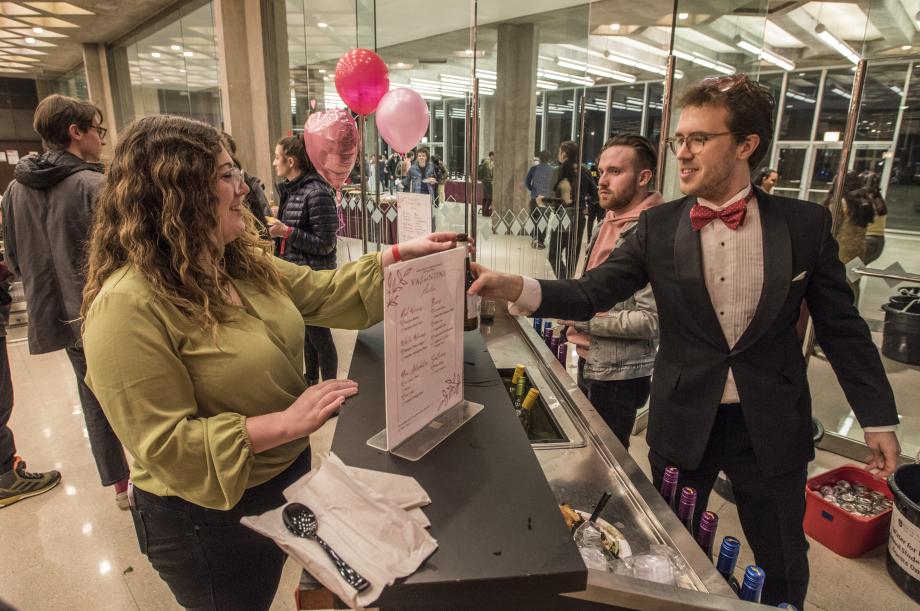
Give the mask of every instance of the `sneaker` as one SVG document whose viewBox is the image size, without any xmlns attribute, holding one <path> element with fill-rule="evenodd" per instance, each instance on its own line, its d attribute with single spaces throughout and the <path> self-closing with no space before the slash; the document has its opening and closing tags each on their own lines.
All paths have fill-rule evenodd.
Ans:
<svg viewBox="0 0 920 611">
<path fill-rule="evenodd" d="M 130 509 L 130 506 L 128 494 L 125 490 L 125 492 L 117 492 L 115 496 L 115 500 L 117 507 L 121 510 L 126 511 Z"/>
<path fill-rule="evenodd" d="M 14 460 L 14 465 L 12 470 L 0 476 L 0 507 L 8 506 L 26 498 L 38 495 L 50 490 L 62 480 L 59 472 L 54 470 L 43 473 L 31 473 L 26 470 L 26 462 L 17 455 Z"/>
</svg>

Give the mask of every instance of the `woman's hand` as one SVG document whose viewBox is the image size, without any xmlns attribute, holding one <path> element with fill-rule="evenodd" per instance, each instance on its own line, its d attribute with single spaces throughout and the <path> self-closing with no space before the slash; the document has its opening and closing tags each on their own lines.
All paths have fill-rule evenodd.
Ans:
<svg viewBox="0 0 920 611">
<path fill-rule="evenodd" d="M 346 398 L 356 395 L 358 391 L 358 384 L 351 380 L 331 379 L 309 387 L 304 391 L 284 413 L 294 439 L 305 437 L 312 433 L 322 426 L 335 411 L 341 407 Z"/>
<path fill-rule="evenodd" d="M 544 207 L 545 205 L 544 200 L 544 196 L 540 195 L 538 195 L 535 199 L 536 204 L 540 207 Z"/>
<path fill-rule="evenodd" d="M 424 256 L 452 249 L 457 246 L 457 238 L 460 234 L 456 232 L 437 232 L 397 244 L 394 248 L 398 250 L 400 260 L 410 260 Z M 384 268 L 396 261 L 392 249 L 385 249 L 382 256 L 382 264 Z M 470 239 L 470 249 L 474 250 L 473 243 Z"/>
<path fill-rule="evenodd" d="M 287 234 L 288 230 L 288 226 L 281 222 L 282 221 L 277 221 L 269 226 L 269 235 L 274 238 L 284 238 Z"/>
</svg>

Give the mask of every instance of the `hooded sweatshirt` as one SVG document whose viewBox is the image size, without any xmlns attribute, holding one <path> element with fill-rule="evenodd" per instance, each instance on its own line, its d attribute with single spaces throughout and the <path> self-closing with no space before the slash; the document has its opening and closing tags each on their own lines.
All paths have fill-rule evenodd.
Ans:
<svg viewBox="0 0 920 611">
<path fill-rule="evenodd" d="M 15 170 L 15 177 L 6 190 L 2 202 L 5 249 L 9 266 L 22 278 L 29 320 L 28 340 L 31 354 L 39 354 L 76 346 L 80 337 L 79 311 L 82 300 L 84 255 L 92 221 L 94 202 L 105 180 L 102 165 L 87 162 L 65 151 L 52 151 L 41 155 L 30 155 L 21 159 Z"/>
</svg>

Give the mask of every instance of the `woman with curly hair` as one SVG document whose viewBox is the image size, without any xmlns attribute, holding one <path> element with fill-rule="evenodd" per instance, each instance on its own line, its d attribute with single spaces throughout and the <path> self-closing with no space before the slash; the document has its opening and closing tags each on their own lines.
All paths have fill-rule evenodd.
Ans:
<svg viewBox="0 0 920 611">
<path fill-rule="evenodd" d="M 128 127 L 117 146 L 107 182 L 96 206 L 82 310 L 89 383 L 122 443 L 130 453 L 134 496 L 132 511 L 140 547 L 183 607 L 198 609 L 269 609 L 286 556 L 272 541 L 239 524 L 241 516 L 262 513 L 283 503 L 282 490 L 310 469 L 309 435 L 359 389 L 352 380 L 331 380 L 306 388 L 302 372 L 304 323 L 354 329 L 367 327 L 382 319 L 382 269 L 399 258 L 408 259 L 454 247 L 456 234 L 442 233 L 413 240 L 331 271 L 317 271 L 275 258 L 260 243 L 252 216 L 243 202 L 249 190 L 213 127 L 180 117 L 160 115 L 142 118 Z"/>
</svg>

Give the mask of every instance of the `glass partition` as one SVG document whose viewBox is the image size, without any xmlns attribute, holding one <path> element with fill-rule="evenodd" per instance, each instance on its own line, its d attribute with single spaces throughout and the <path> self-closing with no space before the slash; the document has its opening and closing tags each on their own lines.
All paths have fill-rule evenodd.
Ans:
<svg viewBox="0 0 920 611">
<path fill-rule="evenodd" d="M 137 117 L 153 114 L 176 114 L 196 119 L 220 128 L 222 124 L 217 48 L 211 2 L 184 4 L 173 12 L 158 19 L 155 25 L 109 51 L 109 60 L 116 73 L 121 124 L 125 125 Z"/>
</svg>

